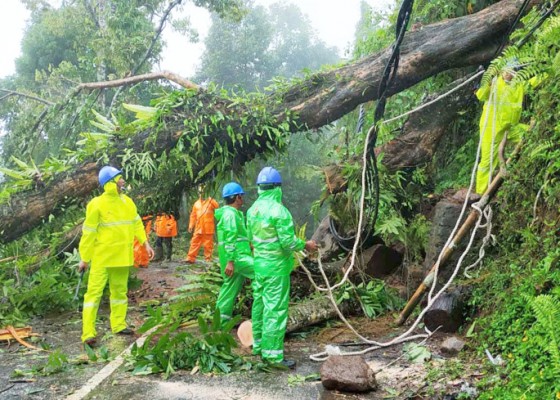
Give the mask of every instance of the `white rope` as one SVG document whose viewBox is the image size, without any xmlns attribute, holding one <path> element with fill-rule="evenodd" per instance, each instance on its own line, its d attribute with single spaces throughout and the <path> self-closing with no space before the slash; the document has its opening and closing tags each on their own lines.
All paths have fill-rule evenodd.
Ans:
<svg viewBox="0 0 560 400">
<path fill-rule="evenodd" d="M 464 199 L 462 209 L 454 227 L 440 253 L 436 262 L 434 272 L 434 276 L 430 290 L 428 295 L 428 299 L 431 300 L 435 289 L 439 272 L 439 269 L 444 252 L 447 247 L 452 247 L 458 244 L 452 242 L 452 240 L 460 226 L 467 208 L 470 195 L 472 191 L 476 178 L 476 174 L 481 155 L 483 135 L 479 134 L 479 140 L 474 164 L 471 173 L 471 178 L 467 192 Z M 488 107 L 484 116 L 484 120 L 481 132 L 485 132 L 488 123 L 489 115 L 489 107 Z M 492 90 L 489 96 L 489 101 L 494 101 L 496 94 L 496 90 Z"/>
<path fill-rule="evenodd" d="M 428 298 L 428 303 L 407 331 L 394 339 L 384 343 L 371 340 L 364 337 L 347 321 L 337 305 L 332 292 L 346 281 L 355 264 L 356 255 L 360 237 L 364 211 L 366 164 L 367 160 L 367 146 L 364 146 L 362 175 L 361 185 L 360 208 L 357 233 L 352 252 L 351 262 L 340 282 L 331 286 L 321 264 L 321 253 L 318 254 L 318 260 L 319 270 L 325 282 L 325 287 L 321 287 L 316 284 L 311 273 L 303 264 L 298 256 L 299 264 L 305 272 L 315 289 L 320 292 L 327 292 L 328 297 L 340 318 L 355 335 L 366 344 L 374 345 L 361 351 L 343 352 L 338 349 L 333 351 L 333 346 L 329 346 L 327 351 L 311 355 L 310 359 L 317 361 L 325 361 L 331 354 L 350 355 L 359 355 L 382 348 L 420 338 L 428 339 L 434 333 L 411 335 L 432 305 L 450 286 L 458 273 L 465 258 L 471 248 L 477 233 L 481 226 L 487 226 L 487 234 L 479 252 L 479 259 L 467 268 L 472 268 L 479 263 L 484 255 L 484 248 L 491 235 L 491 222 L 492 211 L 488 206 L 483 210 L 473 203 L 473 208 L 478 211 L 479 215 L 475 226 L 472 231 L 468 244 L 459 259 L 450 278 L 437 293 L 433 296 L 437 283 L 437 276 L 444 251 L 448 246 L 455 246 L 451 242 L 460 224 L 466 210 L 471 192 L 475 181 L 477 168 L 480 158 L 483 136 L 479 135 L 479 141 L 468 190 L 457 222 L 438 257 L 434 273 L 434 277 Z M 427 104 L 403 115 L 408 115 L 438 101 L 482 74 L 485 71 L 480 71 L 461 85 Z M 486 128 L 489 114 L 487 109 L 483 126 L 483 133 Z M 375 126 L 372 126 L 368 132 L 365 143 L 367 144 Z M 490 100 L 495 98 L 495 89 L 490 94 Z M 483 219 L 487 220 L 485 224 L 481 223 Z M 385 123 L 392 121 L 388 119 Z"/>
<path fill-rule="evenodd" d="M 461 84 L 453 88 L 447 92 L 428 102 L 423 104 L 415 109 L 411 110 L 400 115 L 386 120 L 381 123 L 386 124 L 394 121 L 409 115 L 417 112 L 441 100 L 469 83 L 484 73 L 484 70 L 481 70 Z"/>
</svg>

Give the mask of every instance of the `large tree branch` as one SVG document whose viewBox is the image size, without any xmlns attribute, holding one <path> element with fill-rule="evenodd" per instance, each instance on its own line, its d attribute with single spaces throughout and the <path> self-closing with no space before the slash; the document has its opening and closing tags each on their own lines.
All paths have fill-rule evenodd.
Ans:
<svg viewBox="0 0 560 400">
<path fill-rule="evenodd" d="M 504 0 L 478 13 L 426 26 L 420 30 L 408 33 L 402 44 L 399 70 L 389 90 L 389 94 L 394 94 L 440 72 L 454 68 L 484 64 L 490 61 L 513 20 L 523 0 Z M 357 105 L 376 99 L 378 86 L 386 62 L 390 54 L 390 48 L 361 60 L 327 72 L 316 74 L 281 93 L 271 93 L 269 109 L 279 122 L 286 120 L 286 110 L 297 115 L 290 129 L 295 133 L 303 125 L 309 128 L 317 128 L 334 121 L 354 109 Z M 166 127 L 164 132 L 160 132 L 156 143 L 145 144 L 150 132 L 144 132 L 135 137 L 132 144 L 121 145 L 140 152 L 148 149 L 158 155 L 172 148 L 185 130 L 184 121 L 211 112 L 210 108 L 218 109 L 226 116 L 236 132 L 242 132 L 248 140 L 234 144 L 226 129 L 214 133 L 209 137 L 204 136 L 204 126 L 200 126 L 198 131 L 188 131 L 189 136 L 199 135 L 203 139 L 202 150 L 194 161 L 193 174 L 195 178 L 211 160 L 211 153 L 217 141 L 231 150 L 231 158 L 227 161 L 238 167 L 267 149 L 267 139 L 254 125 L 253 110 L 238 106 L 232 106 L 228 100 L 217 97 L 209 99 L 210 94 L 199 90 L 199 100 L 203 106 L 197 110 L 180 109 L 174 114 L 166 116 L 161 125 Z M 96 165 L 86 164 L 73 173 L 57 179 L 39 192 L 21 193 L 12 197 L 8 203 L 0 206 L 0 223 L 1 239 L 6 242 L 17 238 L 38 224 L 69 197 L 86 197 L 96 186 Z M 108 83 L 114 85 L 164 77 L 169 80 L 170 75 L 148 74 Z M 107 82 L 81 85 L 81 89 L 93 89 L 107 87 Z M 33 214 L 27 209 L 28 204 L 42 203 Z M 181 86 L 197 89 L 196 85 L 187 81 Z M 72 187 L 71 193 L 59 190 L 65 187 Z M 187 184 L 195 182 L 188 177 L 184 177 Z"/>
<path fill-rule="evenodd" d="M 169 3 L 167 8 L 164 12 L 158 26 L 155 31 L 151 41 L 144 55 L 132 71 L 132 75 L 136 75 L 136 74 L 141 68 L 144 64 L 152 52 L 155 45 L 160 36 L 172 10 L 181 4 L 183 0 L 174 0 Z"/>
<path fill-rule="evenodd" d="M 401 134 L 394 139 L 375 148 L 376 155 L 383 154 L 382 162 L 388 171 L 393 172 L 400 169 L 421 166 L 431 161 L 441 139 L 451 130 L 450 126 L 460 113 L 473 108 L 473 103 L 477 102 L 474 92 L 477 84 L 477 80 L 472 80 L 443 99 L 433 103 L 438 94 L 426 98 L 424 105 L 418 112 L 412 113 L 403 125 Z M 326 183 L 330 195 L 345 191 L 347 186 L 346 178 L 343 174 L 343 165 L 331 164 L 324 169 Z M 348 164 L 362 164 L 362 157 L 357 155 L 347 160 Z M 461 79 L 452 83 L 449 87 L 456 87 L 467 79 Z"/>
<path fill-rule="evenodd" d="M 182 0 L 174 0 L 169 3 L 167 8 L 164 12 L 150 42 L 150 44 L 142 57 L 132 70 L 131 75 L 136 75 L 140 70 L 152 53 L 154 47 L 162 33 L 164 27 L 170 15 L 171 11 L 182 3 Z M 118 88 L 111 101 L 111 104 L 109 108 L 109 111 L 113 109 L 115 102 L 122 90 L 122 86 Z"/>
<path fill-rule="evenodd" d="M 407 34 L 401 46 L 399 69 L 396 76 L 388 90 L 388 96 L 397 93 L 443 71 L 455 68 L 485 64 L 490 61 L 513 20 L 522 2 L 521 0 L 504 0 L 475 14 L 424 26 L 419 30 Z M 393 49 L 389 48 L 381 52 L 329 72 L 314 75 L 304 83 L 293 87 L 285 94 L 281 106 L 298 113 L 301 119 L 311 128 L 319 127 L 334 121 L 356 108 L 359 104 L 377 99 L 377 90 L 387 61 Z"/>
<path fill-rule="evenodd" d="M 155 72 L 108 81 L 98 82 L 82 83 L 76 87 L 74 94 L 78 94 L 81 90 L 91 90 L 113 88 L 134 84 L 142 82 L 163 79 L 173 82 L 187 89 L 193 89 L 198 90 L 199 86 L 177 74 L 167 71 L 163 71 L 159 72 Z"/>
<path fill-rule="evenodd" d="M 49 106 L 53 106 L 56 104 L 45 99 L 41 98 L 37 96 L 11 90 L 0 88 L 0 91 L 7 93 L 7 95 L 1 98 L 0 99 L 1 100 L 10 96 L 14 96 L 14 95 L 27 98 L 40 102 Z"/>
</svg>

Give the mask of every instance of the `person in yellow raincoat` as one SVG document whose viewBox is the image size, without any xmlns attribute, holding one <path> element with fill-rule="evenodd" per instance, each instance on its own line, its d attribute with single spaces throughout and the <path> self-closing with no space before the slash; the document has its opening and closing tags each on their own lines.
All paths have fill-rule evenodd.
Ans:
<svg viewBox="0 0 560 400">
<path fill-rule="evenodd" d="M 99 305 L 105 286 L 109 281 L 110 297 L 110 322 L 112 332 L 118 334 L 132 334 L 126 323 L 126 317 L 128 301 L 127 294 L 127 288 L 129 269 L 134 263 L 133 242 L 136 237 L 153 259 L 154 252 L 147 240 L 145 230 L 134 203 L 130 198 L 122 193 L 125 183 L 120 170 L 110 166 L 104 166 L 99 173 L 99 182 L 104 191 L 102 195 L 96 197 L 88 203 L 79 248 L 81 260 L 79 264 L 79 272 L 85 271 L 91 265 L 87 291 L 84 297 L 83 310 L 83 330 L 81 340 L 88 345 L 94 345 L 97 334 L 95 324 Z"/>
<path fill-rule="evenodd" d="M 476 93 L 478 100 L 485 101 L 479 125 L 481 138 L 481 154 L 476 177 L 476 192 L 482 195 L 486 191 L 491 180 L 490 171 L 496 171 L 498 164 L 498 150 L 505 133 L 516 127 L 520 120 L 522 109 L 524 93 L 523 84 L 512 82 L 513 76 L 513 69 L 517 66 L 511 61 L 502 74 L 480 88 Z M 520 136 L 507 135 L 510 141 L 519 141 Z"/>
<path fill-rule="evenodd" d="M 190 264 L 194 263 L 201 247 L 204 247 L 204 257 L 206 261 L 211 261 L 214 244 L 214 236 L 215 228 L 214 213 L 217 208 L 219 208 L 219 204 L 213 198 L 209 197 L 206 199 L 203 198 L 203 188 L 199 187 L 199 198 L 193 206 L 190 216 L 188 231 L 193 234 L 189 250 L 185 261 Z"/>
</svg>

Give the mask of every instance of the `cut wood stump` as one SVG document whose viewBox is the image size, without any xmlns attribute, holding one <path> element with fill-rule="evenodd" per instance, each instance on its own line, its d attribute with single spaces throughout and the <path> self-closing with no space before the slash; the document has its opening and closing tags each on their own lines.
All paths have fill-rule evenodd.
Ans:
<svg viewBox="0 0 560 400">
<path fill-rule="evenodd" d="M 464 321 L 463 315 L 465 306 L 465 302 L 466 292 L 459 290 L 455 290 L 449 293 L 443 293 L 434 303 L 432 307 L 428 310 L 424 316 L 424 322 L 427 328 L 431 331 L 438 329 L 443 332 L 452 333 L 456 333 Z"/>
</svg>

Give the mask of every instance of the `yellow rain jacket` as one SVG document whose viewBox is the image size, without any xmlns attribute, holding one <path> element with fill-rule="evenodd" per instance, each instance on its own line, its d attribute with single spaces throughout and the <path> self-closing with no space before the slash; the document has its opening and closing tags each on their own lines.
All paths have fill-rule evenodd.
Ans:
<svg viewBox="0 0 560 400">
<path fill-rule="evenodd" d="M 481 148 L 481 156 L 477 171 L 476 186 L 476 192 L 482 194 L 486 191 L 489 181 L 490 167 L 492 157 L 492 170 L 495 172 L 499 162 L 498 155 L 498 149 L 505 133 L 519 123 L 521 115 L 524 93 L 524 88 L 522 84 L 515 84 L 506 82 L 500 75 L 489 84 L 483 86 L 476 93 L 477 98 L 481 101 L 485 101 L 479 125 L 482 139 Z"/>
<path fill-rule="evenodd" d="M 79 247 L 80 256 L 82 260 L 89 263 L 93 266 L 114 267 L 125 267 L 134 265 L 133 243 L 135 236 L 142 246 L 147 239 L 143 224 L 133 201 L 126 195 L 117 193 L 117 185 L 113 180 L 104 185 L 104 193 L 90 201 L 86 210 L 86 218 L 83 225 L 82 236 Z"/>
</svg>

